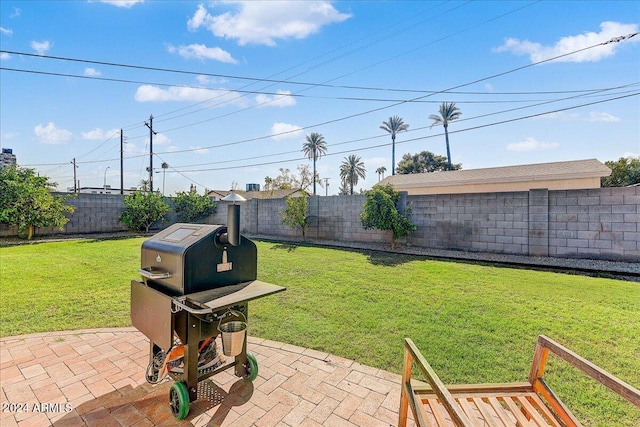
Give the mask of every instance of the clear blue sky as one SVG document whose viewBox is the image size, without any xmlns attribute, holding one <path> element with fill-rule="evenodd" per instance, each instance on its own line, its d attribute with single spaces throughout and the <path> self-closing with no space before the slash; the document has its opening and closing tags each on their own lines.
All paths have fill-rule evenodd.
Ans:
<svg viewBox="0 0 640 427">
<path fill-rule="evenodd" d="M 120 128 L 125 132 L 125 188 L 138 186 L 149 163 L 149 131 L 144 122 L 154 115 L 154 169 L 167 161 L 165 192 L 185 191 L 194 183 L 200 192 L 205 188 L 224 190 L 278 176 L 280 167 L 296 171 L 297 166 L 310 163 L 300 151 L 306 135 L 317 131 L 325 137 L 329 153 L 317 162 L 320 178 L 329 178 L 329 194 L 337 194 L 340 163 L 351 153 L 363 158 L 368 177 L 356 187 L 368 189 L 379 180 L 375 170 L 382 166 L 391 172 L 391 139 L 379 126 L 392 115 L 401 116 L 410 128 L 397 136 L 396 157 L 425 150 L 446 156 L 443 128 L 430 126 L 429 115 L 436 113 L 441 102 L 455 102 L 463 117 L 449 126 L 452 161 L 465 169 L 594 158 L 604 161 L 640 153 L 640 36 L 591 48 L 605 41 L 640 31 L 640 1 L 432 1 L 277 2 L 198 1 L 1 1 L 0 8 L 0 132 L 2 148 L 12 148 L 20 166 L 32 167 L 59 183 L 60 190 L 73 186 L 73 157 L 81 186 L 119 185 Z M 162 188 L 162 172 L 155 175 L 153 187 Z"/>
</svg>

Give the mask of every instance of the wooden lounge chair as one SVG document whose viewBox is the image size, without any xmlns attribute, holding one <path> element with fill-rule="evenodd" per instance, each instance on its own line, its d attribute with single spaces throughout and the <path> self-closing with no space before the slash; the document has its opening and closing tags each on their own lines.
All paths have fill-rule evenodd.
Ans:
<svg viewBox="0 0 640 427">
<path fill-rule="evenodd" d="M 444 385 L 409 337 L 405 341 L 405 356 L 399 415 L 399 427 L 406 427 L 408 410 L 410 405 L 417 426 L 460 426 L 469 427 L 492 426 L 583 426 L 547 385 L 542 378 L 549 351 L 615 392 L 640 408 L 640 391 L 545 336 L 538 337 L 528 382 L 499 384 Z M 412 382 L 411 375 L 413 360 L 428 382 L 429 385 Z"/>
</svg>

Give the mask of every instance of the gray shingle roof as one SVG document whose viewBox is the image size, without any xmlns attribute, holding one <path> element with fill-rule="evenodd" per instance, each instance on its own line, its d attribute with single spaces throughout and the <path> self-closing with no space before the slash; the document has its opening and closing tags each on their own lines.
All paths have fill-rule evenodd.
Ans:
<svg viewBox="0 0 640 427">
<path fill-rule="evenodd" d="M 415 187 L 457 185 L 476 183 L 500 183 L 556 179 L 589 178 L 607 176 L 611 175 L 611 170 L 597 159 L 581 160 L 547 163 L 475 169 L 439 172 L 414 174 L 406 174 L 389 176 L 382 180 L 380 184 L 390 183 L 395 186 L 406 187 Z"/>
</svg>

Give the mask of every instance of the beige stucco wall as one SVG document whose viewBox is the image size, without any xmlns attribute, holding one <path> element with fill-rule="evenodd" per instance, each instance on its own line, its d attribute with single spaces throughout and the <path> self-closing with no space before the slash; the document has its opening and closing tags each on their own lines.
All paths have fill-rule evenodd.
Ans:
<svg viewBox="0 0 640 427">
<path fill-rule="evenodd" d="M 405 191 L 410 195 L 449 194 L 479 193 L 500 192 L 528 191 L 532 189 L 545 188 L 551 190 L 566 190 L 583 189 L 600 188 L 600 178 L 597 177 L 587 178 L 560 180 L 542 180 L 500 183 L 457 184 L 442 186 L 437 186 L 411 187 L 395 184 L 396 191 Z"/>
</svg>

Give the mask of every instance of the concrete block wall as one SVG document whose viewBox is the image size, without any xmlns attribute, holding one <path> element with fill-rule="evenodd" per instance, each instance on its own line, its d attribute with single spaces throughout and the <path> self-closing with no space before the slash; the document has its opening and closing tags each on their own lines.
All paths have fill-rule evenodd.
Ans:
<svg viewBox="0 0 640 427">
<path fill-rule="evenodd" d="M 528 254 L 529 217 L 527 192 L 408 196 L 407 200 L 412 208 L 411 219 L 418 229 L 410 235 L 407 241 L 411 245 L 437 249 L 444 249 L 519 254 Z"/>
<path fill-rule="evenodd" d="M 83 192 L 65 203 L 75 207 L 75 212 L 69 216 L 70 220 L 65 226 L 63 230 L 53 227 L 37 228 L 34 235 L 70 234 L 99 233 L 124 231 L 128 229 L 117 220 L 124 207 L 124 196 L 115 194 L 84 194 Z M 0 230 L 0 236 L 13 236 L 17 235 L 17 227 L 2 227 Z M 67 195 L 70 193 L 54 193 L 54 195 Z"/>
<path fill-rule="evenodd" d="M 410 217 L 418 229 L 400 243 L 426 248 L 524 255 L 618 260 L 640 262 L 640 187 L 552 191 L 541 189 L 524 192 L 407 196 L 402 197 L 412 209 Z M 365 196 L 316 196 L 309 199 L 309 224 L 306 237 L 313 239 L 366 243 L 391 243 L 391 232 L 363 229 L 359 217 L 365 200 Z M 117 219 L 124 206 L 122 195 L 82 194 L 69 202 L 77 208 L 63 232 L 53 229 L 38 229 L 36 234 L 95 233 L 127 230 Z M 285 199 L 252 199 L 242 205 L 241 232 L 246 235 L 261 235 L 275 238 L 302 239 L 301 233 L 282 224 L 279 212 L 286 208 Z M 227 202 L 218 202 L 218 211 L 204 222 L 215 224 L 227 224 Z M 0 236 L 15 235 L 17 230 L 1 226 Z"/>
<path fill-rule="evenodd" d="M 558 257 L 591 258 L 636 261 L 640 261 L 640 187 L 636 187 L 557 191 L 550 192 L 549 199 L 549 255 Z"/>
</svg>

